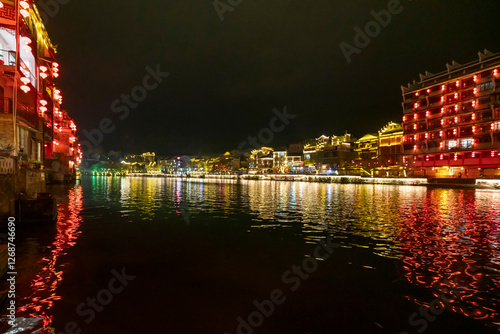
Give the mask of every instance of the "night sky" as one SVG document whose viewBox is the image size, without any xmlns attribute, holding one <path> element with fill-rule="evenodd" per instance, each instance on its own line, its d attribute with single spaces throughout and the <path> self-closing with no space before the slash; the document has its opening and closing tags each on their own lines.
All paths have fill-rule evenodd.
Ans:
<svg viewBox="0 0 500 334">
<path fill-rule="evenodd" d="M 462 64 L 477 59 L 477 52 L 486 48 L 493 52 L 500 52 L 499 16 L 500 4 L 497 0 L 401 1 L 402 11 L 393 15 L 390 23 L 358 54 L 353 54 L 351 64 L 347 63 L 339 45 L 342 41 L 354 46 L 355 26 L 363 29 L 367 23 L 374 20 L 370 12 L 386 9 L 390 1 L 344 1 L 332 0 L 298 1 L 286 0 L 256 1 L 244 0 L 231 11 L 224 12 L 222 22 L 211 0 L 119 0 L 86 0 L 60 5 L 57 14 L 49 13 L 47 26 L 52 42 L 58 46 L 58 59 L 61 65 L 59 84 L 63 91 L 65 107 L 76 121 L 83 141 L 82 131 L 98 128 L 102 118 L 113 120 L 114 131 L 105 135 L 98 151 L 117 150 L 127 153 L 155 152 L 159 155 L 218 153 L 237 148 L 239 143 L 269 125 L 274 107 L 281 111 L 286 104 L 288 112 L 298 116 L 268 145 L 276 147 L 325 134 L 343 134 L 346 130 L 358 138 L 366 133 L 375 132 L 389 121 L 400 121 L 402 116 L 400 86 L 414 80 L 426 70 L 435 73 L 445 70 L 445 64 L 454 60 Z M 171 74 L 125 117 L 112 111 L 111 103 L 143 82 L 149 66 Z"/>
</svg>

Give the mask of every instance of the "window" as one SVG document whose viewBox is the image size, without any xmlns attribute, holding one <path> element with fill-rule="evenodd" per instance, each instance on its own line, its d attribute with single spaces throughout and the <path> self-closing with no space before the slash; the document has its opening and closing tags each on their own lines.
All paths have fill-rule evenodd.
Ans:
<svg viewBox="0 0 500 334">
<path fill-rule="evenodd" d="M 489 82 L 479 85 L 480 91 L 486 91 L 491 90 L 495 87 L 494 86 L 493 82 Z"/>
<path fill-rule="evenodd" d="M 451 149 L 456 148 L 457 144 L 457 141 L 453 140 L 449 141 L 448 142 L 448 149 Z"/>
<path fill-rule="evenodd" d="M 467 149 L 472 148 L 473 144 L 473 139 L 469 138 L 470 139 L 462 139 L 461 142 L 460 147 L 463 149 Z"/>
</svg>

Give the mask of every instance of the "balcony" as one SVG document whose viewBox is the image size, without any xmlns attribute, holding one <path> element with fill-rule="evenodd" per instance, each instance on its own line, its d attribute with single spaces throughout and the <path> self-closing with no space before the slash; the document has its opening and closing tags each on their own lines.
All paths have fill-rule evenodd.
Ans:
<svg viewBox="0 0 500 334">
<path fill-rule="evenodd" d="M 16 110 L 17 114 L 16 114 L 18 121 L 22 121 L 27 125 L 35 129 L 38 129 L 39 117 L 35 110 L 19 102 L 18 101 Z M 12 114 L 13 110 L 12 106 L 13 106 L 12 100 L 9 98 L 0 99 L 0 112 L 8 114 Z"/>
</svg>

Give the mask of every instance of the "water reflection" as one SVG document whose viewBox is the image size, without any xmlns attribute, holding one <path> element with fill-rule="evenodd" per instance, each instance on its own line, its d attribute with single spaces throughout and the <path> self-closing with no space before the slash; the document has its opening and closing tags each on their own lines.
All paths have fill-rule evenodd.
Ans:
<svg viewBox="0 0 500 334">
<path fill-rule="evenodd" d="M 378 185 L 350 185 L 261 181 L 227 181 L 160 179 L 121 179 L 121 199 L 123 216 L 139 211 L 143 218 L 152 218 L 163 210 L 163 215 L 179 215 L 187 210 L 192 217 L 206 212 L 213 217 L 228 219 L 241 212 L 253 214 L 252 223 L 249 231 L 260 229 L 290 229 L 301 235 L 306 243 L 315 243 L 327 234 L 331 234 L 346 248 L 364 248 L 381 257 L 399 260 L 400 273 L 408 283 L 425 291 L 423 295 L 406 294 L 406 299 L 421 305 L 427 305 L 433 299 L 452 288 L 460 290 L 460 297 L 454 299 L 447 305 L 447 309 L 482 321 L 492 326 L 499 326 L 500 265 L 499 252 L 500 193 L 495 191 L 440 189 L 428 189 L 424 187 Z M 371 263 L 370 267 L 377 268 L 377 263 Z"/>
<path fill-rule="evenodd" d="M 216 180 L 185 180 L 166 178 L 117 178 L 93 177 L 82 180 L 86 189 L 84 201 L 86 216 L 95 220 L 109 212 L 119 216 L 114 218 L 138 224 L 169 222 L 183 224 L 191 222 L 189 229 L 214 220 L 253 233 L 264 230 L 278 230 L 303 239 L 305 243 L 315 243 L 329 234 L 346 249 L 358 248 L 375 255 L 372 259 L 363 259 L 365 268 L 388 268 L 385 264 L 395 262 L 401 279 L 413 288 L 404 290 L 406 299 L 416 304 L 425 305 L 454 286 L 461 294 L 445 306 L 450 310 L 499 328 L 500 264 L 499 240 L 500 220 L 500 192 L 479 190 L 429 189 L 422 187 L 379 185 L 328 184 L 291 182 Z M 52 246 L 51 256 L 44 258 L 44 268 L 33 281 L 31 298 L 18 313 L 24 317 L 41 318 L 46 326 L 53 320 L 47 311 L 58 298 L 56 290 L 62 279 L 62 265 L 58 258 L 72 246 L 79 234 L 80 214 L 82 207 L 82 189 L 77 187 L 69 192 L 70 205 L 60 207 L 57 236 Z"/>
<path fill-rule="evenodd" d="M 34 277 L 30 285 L 29 297 L 24 300 L 18 301 L 21 306 L 17 309 L 16 316 L 16 327 L 9 330 L 7 333 L 11 334 L 18 333 L 51 333 L 49 326 L 53 320 L 50 311 L 55 301 L 61 299 L 57 292 L 57 288 L 62 283 L 65 263 L 61 262 L 61 256 L 66 255 L 69 248 L 75 245 L 80 233 L 79 228 L 82 220 L 80 214 L 83 203 L 82 197 L 83 197 L 81 186 L 76 186 L 68 191 L 68 204 L 59 205 L 58 210 L 57 234 L 53 243 L 49 247 L 50 253 L 39 262 L 42 268 Z"/>
<path fill-rule="evenodd" d="M 455 312 L 483 321 L 491 325 L 500 327 L 499 313 L 500 307 L 500 282 L 499 247 L 498 240 L 500 228 L 498 223 L 500 198 L 497 192 L 462 190 L 457 191 L 447 190 L 430 190 L 422 200 L 400 209 L 400 222 L 401 230 L 397 237 L 402 253 L 401 261 L 404 276 L 411 283 L 429 290 L 436 299 L 442 292 L 447 292 L 453 289 L 460 291 L 459 295 L 452 299 L 447 307 Z M 419 304 L 428 306 L 429 299 L 409 294 L 407 298 Z"/>
</svg>

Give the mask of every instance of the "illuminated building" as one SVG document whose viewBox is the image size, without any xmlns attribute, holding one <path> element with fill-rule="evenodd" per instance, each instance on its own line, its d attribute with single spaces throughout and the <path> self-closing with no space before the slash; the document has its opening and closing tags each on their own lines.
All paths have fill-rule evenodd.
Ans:
<svg viewBox="0 0 500 334">
<path fill-rule="evenodd" d="M 404 155 L 405 163 L 411 167 L 414 175 L 430 177 L 462 177 L 466 178 L 489 177 L 498 177 L 500 164 L 500 53 L 495 54 L 486 50 L 479 53 L 479 59 L 463 65 L 453 62 L 447 65 L 447 70 L 437 74 L 426 72 L 419 81 L 402 88 L 403 98 Z"/>
<path fill-rule="evenodd" d="M 319 173 L 330 173 L 337 172 L 341 169 L 350 166 L 354 159 L 352 148 L 352 142 L 351 135 L 346 133 L 345 135 L 339 136 L 334 135 L 330 136 L 323 135 L 305 144 L 303 149 L 304 161 L 304 166 L 306 171 L 310 172 L 315 170 Z"/>
<path fill-rule="evenodd" d="M 356 160 L 356 166 L 364 168 L 370 170 L 374 168 L 378 165 L 379 145 L 378 140 L 378 135 L 368 134 L 355 141 L 354 147 L 354 151 L 357 155 Z"/>
<path fill-rule="evenodd" d="M 301 156 L 296 156 L 288 155 L 288 153 L 285 149 L 284 151 L 273 151 L 273 169 L 275 173 L 288 173 L 292 170 L 297 170 L 297 168 L 302 168 L 303 164 Z"/>
<path fill-rule="evenodd" d="M 0 147 L 9 148 L 10 153 L 19 164 L 32 164 L 43 165 L 49 173 L 49 178 L 59 181 L 69 176 L 71 178 L 81 160 L 81 152 L 76 135 L 76 125 L 61 108 L 62 102 L 62 95 L 56 84 L 59 73 L 59 66 L 55 59 L 56 50 L 50 39 L 36 7 L 32 1 L 2 1 L 3 5 L 0 9 Z"/>
<path fill-rule="evenodd" d="M 156 157 L 155 153 L 151 152 L 147 152 L 140 155 L 127 155 L 122 163 L 122 167 L 125 172 L 140 173 L 158 173 L 163 170 L 165 163 L 156 163 Z M 176 158 L 172 161 L 176 162 L 176 167 L 181 168 L 181 157 Z"/>
<path fill-rule="evenodd" d="M 402 155 L 403 151 L 402 141 L 403 137 L 403 126 L 399 123 L 390 122 L 378 132 L 378 166 L 375 171 L 375 176 L 406 176 L 406 169 L 403 163 Z"/>
<path fill-rule="evenodd" d="M 274 149 L 269 147 L 263 147 L 260 149 L 255 149 L 251 151 L 249 165 L 249 169 L 254 172 L 267 172 L 273 168 L 273 161 L 274 163 L 273 155 Z"/>
</svg>

